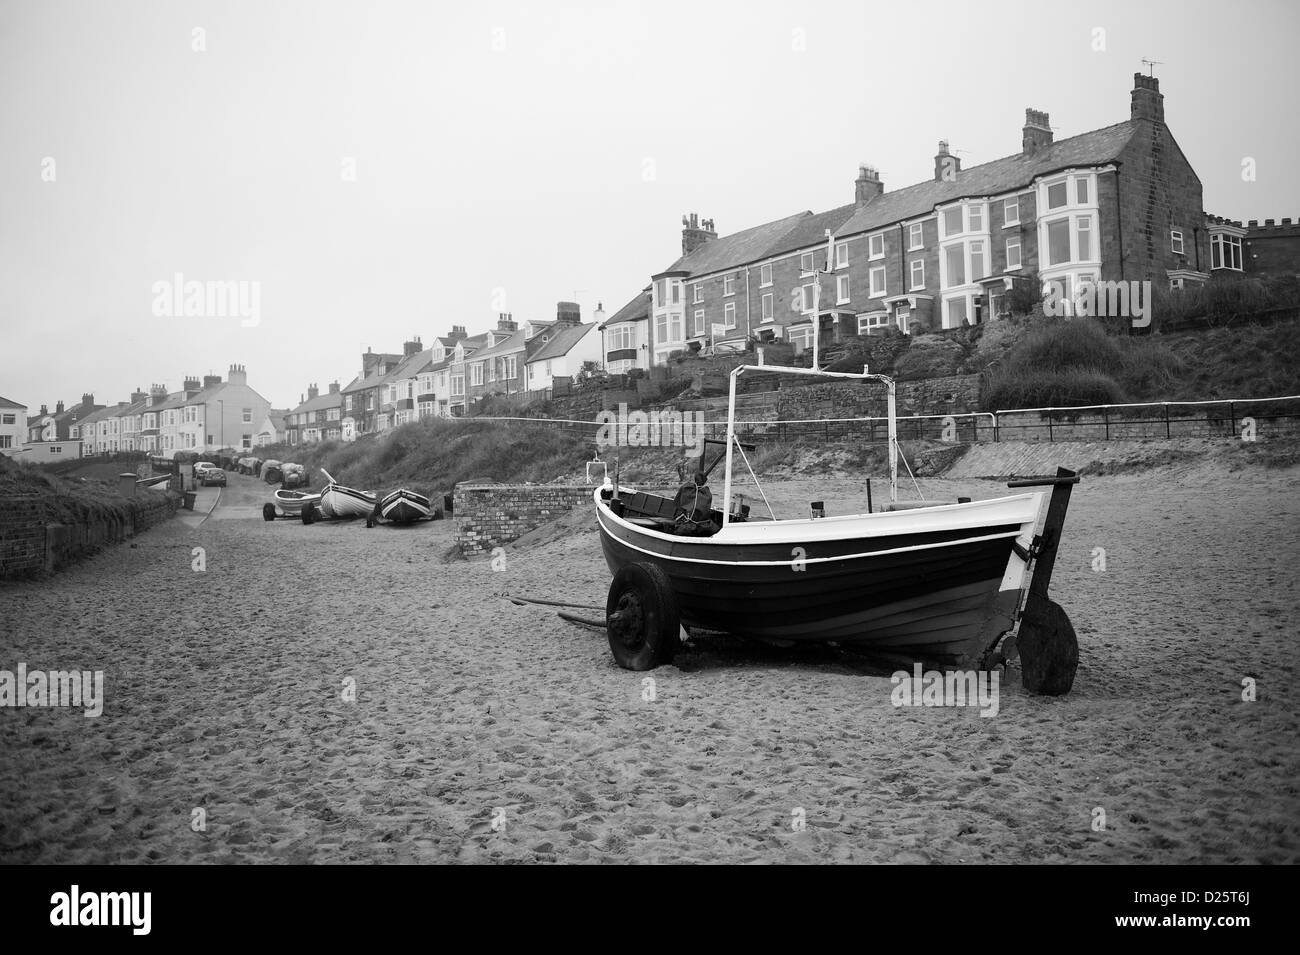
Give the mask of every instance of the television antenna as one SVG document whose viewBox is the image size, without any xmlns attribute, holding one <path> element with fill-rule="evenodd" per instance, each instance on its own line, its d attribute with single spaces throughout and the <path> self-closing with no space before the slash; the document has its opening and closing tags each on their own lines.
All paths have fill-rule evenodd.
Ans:
<svg viewBox="0 0 1300 955">
<path fill-rule="evenodd" d="M 1163 61 L 1157 61 L 1145 57 L 1140 60 L 1148 69 L 1148 76 L 1153 76 L 1153 67 L 1156 65 L 1164 65 Z"/>
</svg>

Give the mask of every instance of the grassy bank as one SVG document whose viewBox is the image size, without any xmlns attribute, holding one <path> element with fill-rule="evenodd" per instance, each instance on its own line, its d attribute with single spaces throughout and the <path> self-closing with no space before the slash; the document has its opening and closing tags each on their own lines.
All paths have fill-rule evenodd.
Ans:
<svg viewBox="0 0 1300 955">
<path fill-rule="evenodd" d="M 125 497 L 118 493 L 115 480 L 92 478 L 70 480 L 50 473 L 42 467 L 15 463 L 0 455 L 0 500 L 16 497 L 33 497 L 41 501 L 45 511 L 44 518 L 47 523 L 82 523 L 98 520 L 124 520 L 132 516 L 134 499 Z M 162 495 L 157 491 L 144 491 L 149 495 Z"/>
</svg>

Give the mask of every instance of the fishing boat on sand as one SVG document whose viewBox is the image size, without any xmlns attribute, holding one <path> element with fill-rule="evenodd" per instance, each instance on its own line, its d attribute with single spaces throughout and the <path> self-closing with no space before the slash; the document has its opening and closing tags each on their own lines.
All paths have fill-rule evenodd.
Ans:
<svg viewBox="0 0 1300 955">
<path fill-rule="evenodd" d="M 304 506 L 302 510 L 302 522 L 311 524 L 318 516 L 330 519 L 369 517 L 374 511 L 377 501 L 376 495 L 371 492 L 358 490 L 338 484 L 328 472 L 321 468 L 327 482 L 321 492 L 319 503 Z"/>
<path fill-rule="evenodd" d="M 786 645 L 803 641 L 828 641 L 871 651 L 896 661 L 903 659 L 985 670 L 1020 652 L 1025 687 L 1043 693 L 1067 693 L 1077 666 L 1077 643 L 1065 611 L 1047 598 L 1047 587 L 1075 473 L 1062 468 L 1055 477 L 1009 483 L 1015 487 L 1052 487 L 1044 532 L 1036 535 L 1039 513 L 1049 494 L 1037 489 L 989 500 L 899 506 L 897 502 L 897 434 L 893 380 L 885 376 L 746 364 L 731 372 L 726 438 L 725 443 L 725 477 L 720 509 L 711 509 L 711 493 L 700 497 L 708 472 L 701 452 L 699 473 L 673 499 L 619 485 L 618 478 L 593 492 L 602 549 L 613 578 L 606 600 L 606 630 L 612 653 L 622 667 L 641 671 L 671 661 L 679 646 L 680 626 L 732 633 Z M 820 516 L 815 504 L 808 518 L 750 517 L 749 508 L 732 501 L 734 450 L 749 464 L 735 431 L 736 380 L 748 370 L 879 382 L 886 387 L 889 430 L 890 506 L 888 510 L 845 516 Z"/>
<path fill-rule="evenodd" d="M 287 517 L 300 517 L 304 508 L 308 505 L 319 505 L 321 494 L 280 488 L 273 493 L 273 501 L 263 505 L 263 518 L 267 521 L 271 521 L 281 514 Z"/>
<path fill-rule="evenodd" d="M 432 513 L 432 509 L 429 498 L 416 492 L 402 488 L 385 495 L 379 502 L 366 525 L 371 527 L 376 519 L 381 518 L 392 523 L 405 524 L 430 518 Z"/>
</svg>

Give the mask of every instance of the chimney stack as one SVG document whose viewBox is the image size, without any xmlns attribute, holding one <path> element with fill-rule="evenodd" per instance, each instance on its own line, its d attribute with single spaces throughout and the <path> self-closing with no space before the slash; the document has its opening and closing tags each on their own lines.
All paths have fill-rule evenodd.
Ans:
<svg viewBox="0 0 1300 955">
<path fill-rule="evenodd" d="M 141 391 L 137 388 L 131 395 L 131 404 L 135 404 L 147 400 L 149 396 L 148 392 Z"/>
<path fill-rule="evenodd" d="M 227 378 L 228 382 L 233 385 L 247 385 L 247 379 L 245 366 L 238 364 L 231 364 Z"/>
<path fill-rule="evenodd" d="M 48 405 L 43 403 L 40 408 L 40 415 L 43 416 L 48 415 Z"/>
<path fill-rule="evenodd" d="M 313 400 L 317 398 L 319 394 L 318 388 L 316 384 L 309 384 L 307 391 L 307 400 Z"/>
<path fill-rule="evenodd" d="M 206 375 L 203 379 L 203 388 L 206 389 L 215 387 L 221 384 L 222 380 L 221 376 L 211 375 Z"/>
<path fill-rule="evenodd" d="M 64 402 L 61 400 L 57 402 L 55 414 L 62 414 L 64 411 Z"/>
<path fill-rule="evenodd" d="M 498 313 L 498 331 L 513 332 L 518 331 L 518 324 L 513 320 L 512 313 Z"/>
<path fill-rule="evenodd" d="M 403 343 L 403 357 L 408 358 L 419 353 L 422 349 L 421 339 L 417 336 L 412 339 Z"/>
<path fill-rule="evenodd" d="M 199 379 L 192 377 L 186 377 L 183 382 L 183 389 L 187 397 L 191 397 L 201 391 Z"/>
<path fill-rule="evenodd" d="M 700 222 L 696 213 L 691 213 L 682 217 L 683 228 L 682 235 L 682 255 L 688 255 L 711 239 L 717 238 L 713 220 L 709 219 Z"/>
<path fill-rule="evenodd" d="M 855 184 L 855 205 L 860 208 L 879 196 L 883 193 L 883 185 L 875 168 L 862 163 L 859 168 L 859 174 Z"/>
<path fill-rule="evenodd" d="M 956 182 L 960 172 L 960 159 L 949 152 L 949 144 L 945 139 L 938 142 L 938 149 L 934 162 L 934 182 Z"/>
<path fill-rule="evenodd" d="M 156 383 L 151 385 L 150 394 L 151 397 L 150 406 L 156 406 L 165 402 L 168 396 L 168 392 L 165 385 Z"/>
<path fill-rule="evenodd" d="M 557 303 L 557 325 L 569 324 L 570 325 L 581 325 L 580 305 L 578 303 L 561 301 Z"/>
<path fill-rule="evenodd" d="M 1053 135 L 1049 122 L 1049 116 L 1047 112 L 1027 108 L 1025 124 L 1023 128 L 1022 139 L 1022 151 L 1025 156 L 1031 156 L 1053 144 Z"/>
<path fill-rule="evenodd" d="M 93 393 L 83 393 L 81 405 L 86 408 L 91 408 L 94 403 L 94 397 Z"/>
<path fill-rule="evenodd" d="M 462 325 L 453 325 L 451 332 L 447 337 L 456 340 L 462 340 L 468 337 L 465 327 Z"/>
<path fill-rule="evenodd" d="M 340 384 L 337 380 L 329 384 L 329 394 L 335 394 L 339 393 L 340 389 Z"/>
<path fill-rule="evenodd" d="M 598 302 L 597 307 L 593 315 L 593 320 L 598 326 L 602 324 L 607 317 L 602 302 Z"/>
<path fill-rule="evenodd" d="M 1150 120 L 1160 124 L 1164 123 L 1163 95 L 1159 91 L 1158 79 L 1153 76 L 1134 73 L 1134 87 L 1131 93 L 1131 118 Z"/>
</svg>

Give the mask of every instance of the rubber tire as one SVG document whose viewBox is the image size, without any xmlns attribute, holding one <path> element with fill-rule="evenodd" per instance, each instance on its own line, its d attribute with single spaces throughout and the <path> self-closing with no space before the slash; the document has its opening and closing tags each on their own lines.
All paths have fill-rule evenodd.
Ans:
<svg viewBox="0 0 1300 955">
<path fill-rule="evenodd" d="M 313 524 L 316 518 L 315 507 L 314 503 L 308 503 L 303 506 L 301 513 L 301 520 L 303 524 L 308 525 Z"/>
<path fill-rule="evenodd" d="M 276 516 L 276 512 L 275 505 L 271 503 L 267 503 L 263 505 L 262 514 L 264 521 L 270 522 L 274 520 Z"/>
<path fill-rule="evenodd" d="M 680 615 L 677 601 L 667 574 L 656 565 L 634 563 L 623 566 L 615 575 L 607 595 L 606 614 L 608 643 L 615 660 L 622 668 L 635 671 L 645 671 L 671 662 L 680 646 Z M 623 626 L 611 619 L 615 611 L 634 612 L 638 619 L 631 626 L 634 632 L 628 633 Z"/>
</svg>

